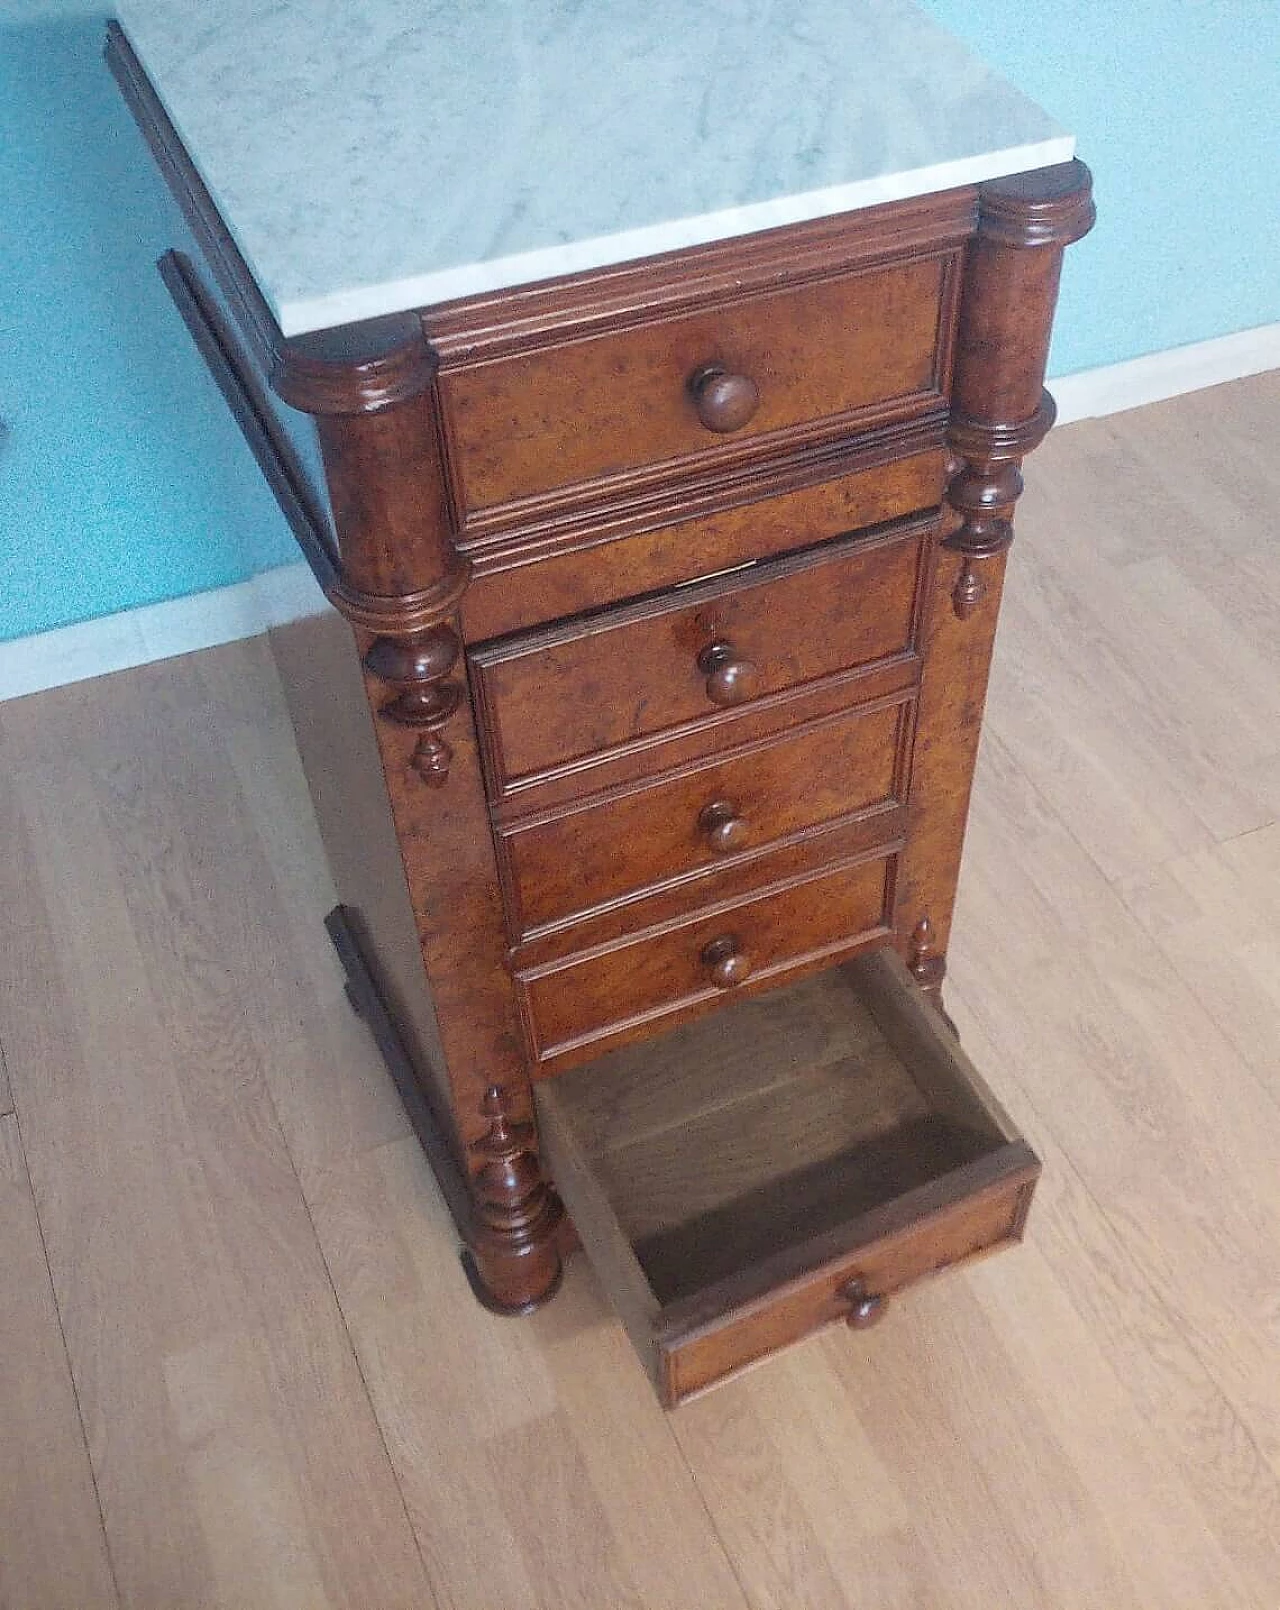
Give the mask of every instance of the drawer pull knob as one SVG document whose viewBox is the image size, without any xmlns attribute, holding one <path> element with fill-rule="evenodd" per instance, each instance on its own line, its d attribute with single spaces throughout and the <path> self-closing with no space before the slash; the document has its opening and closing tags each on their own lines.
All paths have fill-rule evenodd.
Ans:
<svg viewBox="0 0 1280 1610">
<path fill-rule="evenodd" d="M 698 815 L 698 827 L 712 851 L 718 854 L 728 854 L 744 846 L 749 836 L 749 829 L 746 821 L 729 801 L 717 800 L 705 806 Z"/>
<path fill-rule="evenodd" d="M 740 941 L 736 935 L 722 935 L 709 942 L 701 951 L 701 960 L 717 987 L 725 990 L 741 984 L 749 977 L 752 967 L 750 959 L 742 950 Z"/>
<path fill-rule="evenodd" d="M 698 367 L 689 378 L 688 385 L 700 421 L 706 429 L 718 434 L 731 433 L 745 426 L 756 413 L 760 401 L 758 388 L 749 376 L 730 372 L 720 363 L 707 363 Z"/>
<path fill-rule="evenodd" d="M 867 1329 L 878 1323 L 886 1311 L 888 1300 L 885 1296 L 870 1293 L 862 1280 L 853 1280 L 841 1291 L 840 1298 L 849 1306 L 846 1321 L 849 1328 L 857 1330 Z"/>
<path fill-rule="evenodd" d="M 716 705 L 730 706 L 746 702 L 754 696 L 757 690 L 759 678 L 757 667 L 750 661 L 740 657 L 729 642 L 715 641 L 698 654 L 697 666 L 706 678 L 706 691 L 708 699 Z"/>
</svg>

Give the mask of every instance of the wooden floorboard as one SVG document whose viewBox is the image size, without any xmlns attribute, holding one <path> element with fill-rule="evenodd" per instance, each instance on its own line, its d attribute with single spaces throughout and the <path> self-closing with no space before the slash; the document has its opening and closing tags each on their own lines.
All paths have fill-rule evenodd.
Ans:
<svg viewBox="0 0 1280 1610">
<path fill-rule="evenodd" d="M 305 971 L 254 928 L 239 891 L 271 882 L 203 689 L 189 662 L 179 662 L 8 706 L 0 715 L 7 808 L 3 822 L 4 996 L 0 1026 L 122 1603 L 133 1606 L 424 1606 L 434 1602 L 270 1096 L 239 984 L 250 970 L 271 976 L 305 1022 Z"/>
<path fill-rule="evenodd" d="M 0 1605 L 58 1610 L 105 1610 L 118 1604 L 91 1470 L 15 1118 L 0 1117 Z"/>
<path fill-rule="evenodd" d="M 873 1333 L 835 1331 L 666 1416 L 585 1262 L 575 1259 L 556 1302 L 527 1322 L 494 1319 L 470 1300 L 446 1215 L 364 1029 L 349 1013 L 320 921 L 332 893 L 263 644 L 236 645 L 0 708 L 0 894 L 6 907 L 0 1025 L 18 1117 L 3 1118 L 6 1336 L 0 1390 L 6 1461 L 0 1527 L 23 1534 L 32 1605 L 114 1603 L 92 1478 L 123 1605 L 417 1605 L 502 1610 L 629 1606 L 708 1610 L 1276 1610 L 1280 1563 L 1280 549 L 1280 376 L 1270 375 L 1055 433 L 1032 461 L 1011 567 L 952 950 L 949 1000 L 971 1053 L 1047 1165 L 1024 1247 L 906 1295 Z M 16 1488 L 7 1452 L 49 1427 Z M 42 1538 L 81 1538 L 60 1558 Z"/>
</svg>

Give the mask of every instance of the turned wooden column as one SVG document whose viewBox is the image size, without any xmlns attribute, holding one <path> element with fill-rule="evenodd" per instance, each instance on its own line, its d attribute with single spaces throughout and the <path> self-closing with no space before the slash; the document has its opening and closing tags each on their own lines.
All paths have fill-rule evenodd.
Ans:
<svg viewBox="0 0 1280 1610">
<path fill-rule="evenodd" d="M 316 418 L 340 552 L 340 574 L 326 589 L 354 632 L 427 977 L 430 982 L 453 1109 L 451 1143 L 471 1185 L 472 1217 L 461 1229 L 469 1247 L 468 1273 L 482 1300 L 500 1312 L 524 1312 L 552 1295 L 560 1277 L 556 1237 L 563 1214 L 538 1165 L 521 1028 L 505 955 L 505 931 L 458 615 L 470 568 L 455 547 L 441 456 L 435 387 L 436 360 L 414 315 L 293 339 L 282 347 L 270 381 L 282 400 Z"/>
<path fill-rule="evenodd" d="M 1022 490 L 1021 461 L 1044 438 L 1054 419 L 1054 404 L 1043 384 L 1064 249 L 1087 233 L 1094 220 L 1089 170 L 1075 162 L 993 181 L 980 187 L 978 225 L 966 258 L 948 435 L 952 458 L 945 494 L 947 507 L 927 622 L 928 658 L 920 699 L 913 771 L 910 841 L 899 884 L 897 924 L 901 953 L 921 985 L 940 1007 L 945 959 L 1007 553 L 1013 537 L 1013 509 Z"/>
</svg>

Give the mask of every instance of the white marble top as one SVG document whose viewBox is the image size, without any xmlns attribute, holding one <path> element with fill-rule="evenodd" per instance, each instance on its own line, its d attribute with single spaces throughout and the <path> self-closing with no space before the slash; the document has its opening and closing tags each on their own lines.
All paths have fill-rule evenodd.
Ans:
<svg viewBox="0 0 1280 1610">
<path fill-rule="evenodd" d="M 906 0 L 119 0 L 122 25 L 286 336 L 1068 160 L 1075 144 L 1048 116 Z"/>
</svg>

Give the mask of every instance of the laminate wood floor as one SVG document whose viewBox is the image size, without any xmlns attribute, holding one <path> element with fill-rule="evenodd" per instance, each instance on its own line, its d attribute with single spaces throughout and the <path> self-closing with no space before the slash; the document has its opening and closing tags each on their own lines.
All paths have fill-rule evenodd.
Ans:
<svg viewBox="0 0 1280 1610">
<path fill-rule="evenodd" d="M 952 954 L 949 1002 L 971 1053 L 1047 1163 L 1024 1248 L 912 1293 L 874 1333 L 827 1335 L 667 1417 L 581 1258 L 552 1306 L 526 1322 L 494 1320 L 469 1298 L 440 1201 L 363 1027 L 349 1014 L 320 919 L 333 898 L 265 643 L 252 641 L 0 707 L 0 1214 L 0 1606 L 13 1610 L 455 1607 L 716 1610 L 1276 1610 L 1280 1598 L 1280 385 L 1272 374 L 1056 433 L 1034 458 L 1009 580 Z"/>
</svg>

